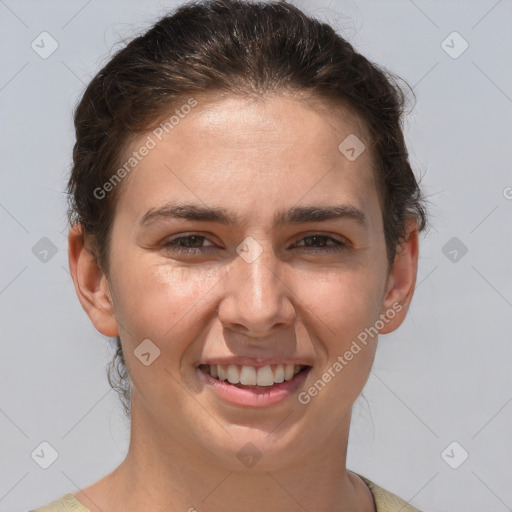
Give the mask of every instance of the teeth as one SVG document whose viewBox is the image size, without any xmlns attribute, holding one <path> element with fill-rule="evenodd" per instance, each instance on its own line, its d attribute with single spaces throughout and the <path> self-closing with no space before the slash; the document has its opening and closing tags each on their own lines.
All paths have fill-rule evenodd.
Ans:
<svg viewBox="0 0 512 512">
<path fill-rule="evenodd" d="M 223 381 L 227 379 L 227 373 L 221 365 L 217 365 L 218 377 L 219 380 Z"/>
<path fill-rule="evenodd" d="M 259 386 L 272 386 L 275 382 L 274 374 L 270 366 L 264 366 L 266 367 L 259 368 L 257 374 L 257 380 L 256 384 Z"/>
<path fill-rule="evenodd" d="M 241 371 L 239 373 L 239 380 L 241 384 L 246 385 L 257 385 L 257 372 L 255 368 L 247 366 L 243 366 Z"/>
<path fill-rule="evenodd" d="M 280 383 L 284 381 L 285 379 L 285 371 L 283 365 L 279 364 L 281 365 L 277 365 L 277 366 L 274 373 L 274 380 L 276 383 Z"/>
<path fill-rule="evenodd" d="M 227 371 L 227 380 L 232 384 L 236 384 L 240 382 L 240 377 L 241 377 L 240 373 L 235 365 L 229 365 Z"/>
<path fill-rule="evenodd" d="M 301 365 L 283 364 L 275 365 L 273 369 L 270 365 L 258 368 L 250 366 L 238 366 L 232 364 L 226 367 L 221 365 L 208 365 L 207 367 L 210 375 L 222 381 L 227 380 L 229 383 L 234 384 L 265 386 L 271 386 L 275 384 L 290 380 L 305 367 Z"/>
</svg>

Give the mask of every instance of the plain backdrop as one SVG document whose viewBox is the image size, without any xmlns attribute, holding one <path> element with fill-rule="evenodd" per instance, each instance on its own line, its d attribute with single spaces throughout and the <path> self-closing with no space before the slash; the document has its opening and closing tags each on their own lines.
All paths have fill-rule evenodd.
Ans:
<svg viewBox="0 0 512 512">
<path fill-rule="evenodd" d="M 512 6 L 510 1 L 340 0 L 294 0 L 295 5 L 336 26 L 363 54 L 401 76 L 413 88 L 417 99 L 404 125 L 411 161 L 429 201 L 432 228 L 422 238 L 417 287 L 409 315 L 400 330 L 380 338 L 375 365 L 362 397 L 355 403 L 347 466 L 409 501 L 418 508 L 436 512 L 504 512 L 512 509 L 512 339 L 512 300 L 511 249 L 512 177 L 511 173 L 512 53 Z M 105 368 L 111 356 L 109 341 L 94 330 L 78 302 L 68 271 L 65 183 L 70 166 L 73 138 L 72 111 L 86 84 L 107 60 L 119 41 L 137 35 L 177 2 L 130 0 L 30 1 L 0 0 L 0 100 L 2 129 L 0 139 L 1 174 L 0 203 L 1 249 L 0 282 L 1 333 L 0 362 L 0 512 L 23 512 L 93 483 L 112 470 L 124 459 L 130 434 L 116 395 L 108 386 Z M 48 442 L 58 456 L 51 466 L 43 470 L 34 454 L 50 450 Z"/>
</svg>

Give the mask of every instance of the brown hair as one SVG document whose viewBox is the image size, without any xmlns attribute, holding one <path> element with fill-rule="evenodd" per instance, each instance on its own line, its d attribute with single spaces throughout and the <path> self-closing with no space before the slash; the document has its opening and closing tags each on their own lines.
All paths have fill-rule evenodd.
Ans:
<svg viewBox="0 0 512 512">
<path fill-rule="evenodd" d="M 91 242 L 98 261 L 107 276 L 109 272 L 109 244 L 116 199 L 121 187 L 116 186 L 98 198 L 98 192 L 114 175 L 128 146 L 134 138 L 154 128 L 178 105 L 192 95 L 219 93 L 262 96 L 266 93 L 289 91 L 303 94 L 347 107 L 362 119 L 370 135 L 381 204 L 388 262 L 391 270 L 398 246 L 405 238 L 405 222 L 411 217 L 416 219 L 419 231 L 424 231 L 427 221 L 426 209 L 417 181 L 411 168 L 402 130 L 402 120 L 405 98 L 394 77 L 362 56 L 330 26 L 306 15 L 287 1 L 269 2 L 253 2 L 241 0 L 206 0 L 184 4 L 173 13 L 162 18 L 143 35 L 134 39 L 116 54 L 91 81 L 75 111 L 76 141 L 73 152 L 73 166 L 68 184 L 70 225 L 80 224 Z M 130 400 L 129 377 L 126 370 L 120 340 L 117 336 L 115 357 L 109 368 L 109 382 L 118 392 L 128 416 Z"/>
</svg>

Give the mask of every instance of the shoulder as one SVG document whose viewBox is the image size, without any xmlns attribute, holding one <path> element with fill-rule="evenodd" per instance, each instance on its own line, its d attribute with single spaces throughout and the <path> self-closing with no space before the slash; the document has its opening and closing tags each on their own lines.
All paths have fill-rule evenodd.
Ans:
<svg viewBox="0 0 512 512">
<path fill-rule="evenodd" d="M 359 474 L 357 474 L 365 483 L 371 491 L 374 499 L 377 512 L 421 512 L 396 495 L 379 486 L 370 480 Z"/>
<path fill-rule="evenodd" d="M 59 499 L 52 502 L 42 507 L 29 511 L 30 512 L 91 512 L 86 508 L 74 497 L 74 495 L 69 493 L 65 495 Z"/>
</svg>

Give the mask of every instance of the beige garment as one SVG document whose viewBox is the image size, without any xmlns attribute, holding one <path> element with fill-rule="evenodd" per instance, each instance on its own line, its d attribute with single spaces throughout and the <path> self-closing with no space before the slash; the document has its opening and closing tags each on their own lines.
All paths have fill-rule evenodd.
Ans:
<svg viewBox="0 0 512 512">
<path fill-rule="evenodd" d="M 413 507 L 399 497 L 388 491 L 382 488 L 366 478 L 356 473 L 366 484 L 369 488 L 374 498 L 377 512 L 421 512 Z M 56 501 L 42 507 L 29 512 L 91 512 L 77 501 L 73 494 L 67 494 Z"/>
</svg>

